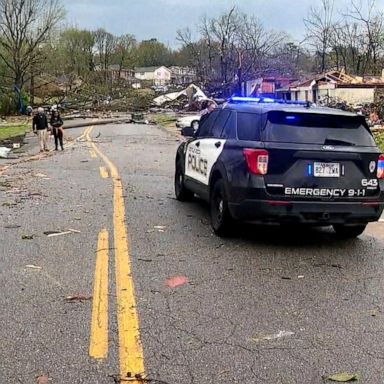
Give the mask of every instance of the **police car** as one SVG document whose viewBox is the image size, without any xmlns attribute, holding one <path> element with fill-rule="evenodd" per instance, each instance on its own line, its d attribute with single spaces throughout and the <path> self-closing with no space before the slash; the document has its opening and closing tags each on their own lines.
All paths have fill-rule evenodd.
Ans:
<svg viewBox="0 0 384 384">
<path fill-rule="evenodd" d="M 301 223 L 310 225 L 327 226 L 332 225 L 339 237 L 350 238 L 359 236 L 364 230 L 368 222 L 378 221 L 384 206 L 384 158 L 377 146 L 363 117 L 355 114 L 334 109 L 317 107 L 301 102 L 292 102 L 270 99 L 233 97 L 228 103 L 212 112 L 195 133 L 189 132 L 193 137 L 180 145 L 176 153 L 175 187 L 176 198 L 180 201 L 190 200 L 196 194 L 209 202 L 213 231 L 220 236 L 229 235 L 233 225 L 237 220 L 260 223 Z"/>
</svg>

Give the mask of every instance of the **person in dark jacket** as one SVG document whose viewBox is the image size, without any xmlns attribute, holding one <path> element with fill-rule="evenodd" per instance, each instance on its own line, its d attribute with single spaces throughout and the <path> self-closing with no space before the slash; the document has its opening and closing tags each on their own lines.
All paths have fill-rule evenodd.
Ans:
<svg viewBox="0 0 384 384">
<path fill-rule="evenodd" d="M 58 141 L 60 144 L 61 150 L 64 150 L 63 143 L 63 121 L 60 116 L 59 112 L 55 109 L 52 113 L 50 121 L 50 125 L 52 126 L 52 132 L 54 136 L 55 145 L 55 149 L 57 152 L 58 148 Z"/>
<path fill-rule="evenodd" d="M 49 151 L 47 147 L 47 141 L 48 123 L 47 118 L 42 107 L 39 107 L 37 113 L 33 118 L 33 124 L 32 122 L 33 128 L 33 132 L 38 135 L 40 147 L 40 152 Z"/>
</svg>

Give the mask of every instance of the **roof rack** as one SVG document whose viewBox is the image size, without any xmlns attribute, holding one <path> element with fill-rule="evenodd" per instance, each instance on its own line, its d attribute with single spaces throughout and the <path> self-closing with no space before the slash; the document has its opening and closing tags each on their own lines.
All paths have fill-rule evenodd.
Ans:
<svg viewBox="0 0 384 384">
<path fill-rule="evenodd" d="M 304 106 L 308 108 L 311 107 L 311 102 L 307 101 L 295 101 L 291 100 L 277 99 L 266 97 L 248 97 L 232 96 L 229 100 L 230 103 L 235 103 L 252 102 L 261 104 L 263 103 L 267 103 L 272 104 L 270 103 L 282 104 L 299 105 Z"/>
</svg>

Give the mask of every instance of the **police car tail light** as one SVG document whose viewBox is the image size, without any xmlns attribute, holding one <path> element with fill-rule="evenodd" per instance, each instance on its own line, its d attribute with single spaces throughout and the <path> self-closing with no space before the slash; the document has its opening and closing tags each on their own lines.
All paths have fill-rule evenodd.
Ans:
<svg viewBox="0 0 384 384">
<path fill-rule="evenodd" d="M 377 170 L 377 178 L 382 179 L 384 179 L 384 154 L 381 154 L 379 157 L 378 161 Z"/>
<path fill-rule="evenodd" d="M 268 170 L 269 153 L 265 150 L 253 149 L 244 149 L 244 155 L 246 159 L 248 167 L 250 172 L 257 175 L 263 175 L 267 174 Z"/>
</svg>

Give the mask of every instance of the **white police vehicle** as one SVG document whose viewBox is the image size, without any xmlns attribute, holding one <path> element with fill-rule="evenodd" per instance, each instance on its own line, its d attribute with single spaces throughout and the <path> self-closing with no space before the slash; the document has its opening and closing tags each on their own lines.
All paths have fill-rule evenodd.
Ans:
<svg viewBox="0 0 384 384">
<path fill-rule="evenodd" d="M 311 225 L 332 226 L 338 235 L 346 238 L 358 236 L 363 232 L 368 222 L 378 221 L 384 206 L 384 156 L 380 152 L 363 117 L 355 114 L 333 109 L 313 107 L 306 103 L 269 99 L 233 97 L 226 105 L 212 112 L 195 133 L 189 132 L 194 137 L 179 146 L 176 156 L 175 185 L 176 198 L 181 201 L 189 200 L 196 194 L 210 203 L 212 229 L 220 236 L 229 235 L 235 220 L 262 223 L 303 223 Z"/>
</svg>

